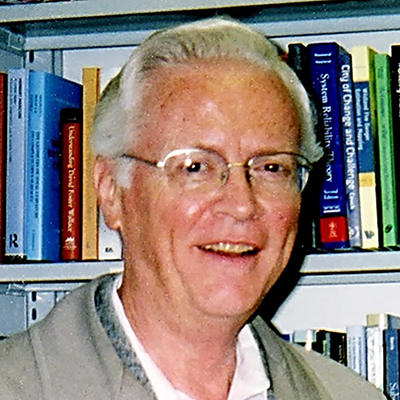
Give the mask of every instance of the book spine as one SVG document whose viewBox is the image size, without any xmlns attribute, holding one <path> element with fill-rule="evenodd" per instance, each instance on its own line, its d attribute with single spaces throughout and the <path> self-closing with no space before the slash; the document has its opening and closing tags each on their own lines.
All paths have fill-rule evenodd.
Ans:
<svg viewBox="0 0 400 400">
<path fill-rule="evenodd" d="M 25 200 L 26 170 L 27 106 L 28 101 L 27 96 L 29 71 L 24 69 L 10 69 L 8 73 L 9 78 L 8 83 L 8 120 L 6 178 L 6 225 L 5 256 L 13 260 L 26 259 L 25 236 Z"/>
<path fill-rule="evenodd" d="M 43 253 L 43 248 L 45 240 L 43 238 L 43 214 L 45 211 L 46 203 L 43 198 L 43 176 L 44 172 L 43 158 L 48 151 L 43 144 L 48 140 L 45 136 L 47 132 L 44 127 L 46 122 L 45 85 L 45 75 L 37 71 L 30 72 L 29 93 L 28 139 L 27 156 L 27 180 L 26 203 L 26 234 L 27 260 L 37 261 L 46 259 L 53 261 L 52 259 L 48 259 Z M 47 184 L 53 186 L 58 178 L 52 174 L 47 176 Z M 52 212 L 57 215 L 59 208 L 59 204 L 52 199 Z M 45 173 L 51 174 L 50 170 Z M 49 155 L 55 152 L 50 151 Z"/>
<path fill-rule="evenodd" d="M 374 60 L 375 81 L 376 85 L 377 135 L 379 162 L 380 211 L 381 217 L 380 232 L 382 239 L 382 243 L 384 247 L 389 247 L 397 245 L 398 239 L 397 211 L 396 196 L 396 185 L 392 116 L 392 108 L 389 57 L 387 54 L 380 53 L 375 55 Z"/>
<path fill-rule="evenodd" d="M 361 221 L 359 191 L 357 149 L 357 143 L 355 123 L 354 100 L 354 91 L 352 77 L 351 55 L 342 48 L 339 48 L 338 60 L 340 73 L 339 78 L 339 88 L 341 103 L 341 120 L 342 134 L 344 149 L 344 165 L 346 198 L 346 209 L 348 221 L 348 234 L 350 247 L 361 247 Z"/>
<path fill-rule="evenodd" d="M 347 365 L 353 370 L 365 378 L 367 378 L 367 350 L 366 331 L 366 327 L 362 325 L 354 325 L 346 327 L 347 337 Z"/>
<path fill-rule="evenodd" d="M 375 385 L 379 389 L 382 391 L 384 390 L 384 364 L 383 341 L 383 337 L 382 330 L 377 326 L 366 326 L 367 338 L 367 377 L 368 381 Z"/>
<path fill-rule="evenodd" d="M 320 193 L 320 246 L 327 249 L 348 247 L 348 240 L 344 177 L 343 166 L 343 148 L 341 128 L 340 105 L 338 78 L 339 74 L 338 67 L 338 47 L 336 43 L 309 44 L 310 68 L 312 81 L 319 120 L 319 133 L 323 141 L 327 158 L 325 175 Z"/>
<path fill-rule="evenodd" d="M 385 381 L 385 393 L 389 400 L 400 400 L 400 365 L 399 342 L 399 330 L 395 329 L 388 329 L 384 331 L 385 355 L 386 374 Z"/>
<path fill-rule="evenodd" d="M 82 145 L 82 260 L 98 259 L 98 219 L 97 200 L 93 182 L 93 174 L 95 159 L 91 144 L 91 138 L 95 108 L 100 95 L 100 69 L 97 67 L 84 67 L 82 72 L 83 84 L 83 122 Z"/>
<path fill-rule="evenodd" d="M 346 333 L 333 331 L 327 331 L 325 336 L 326 344 L 326 348 L 325 352 L 328 357 L 337 362 L 344 365 L 347 365 L 347 340 Z"/>
<path fill-rule="evenodd" d="M 0 73 L 0 264 L 3 260 L 5 240 L 5 194 L 6 150 L 7 124 L 7 102 L 8 96 L 7 89 L 8 77 L 7 73 Z"/>
<path fill-rule="evenodd" d="M 99 260 L 117 260 L 122 259 L 122 242 L 120 237 L 119 232 L 111 229 L 107 226 L 102 213 L 100 211 L 99 216 Z"/>
<path fill-rule="evenodd" d="M 358 163 L 359 171 L 360 202 L 360 206 L 362 233 L 362 248 L 379 248 L 378 216 L 378 211 L 376 187 L 377 182 L 375 160 L 375 142 L 376 130 L 375 107 L 375 92 L 373 70 L 373 50 L 365 46 L 357 46 L 352 49 L 353 83 L 354 82 L 355 101 L 357 140 Z"/>
<path fill-rule="evenodd" d="M 391 45 L 390 70 L 391 91 L 392 103 L 392 114 L 393 132 L 400 132 L 400 45 Z M 393 137 L 394 145 L 394 153 L 398 154 L 400 147 L 400 135 L 394 133 Z M 395 157 L 395 171 L 396 177 L 400 177 L 400 157 Z M 400 206 L 400 184 L 396 184 L 397 210 Z M 400 230 L 398 227 L 398 243 L 400 243 Z M 397 222 L 399 228 L 399 219 Z"/>
<path fill-rule="evenodd" d="M 315 191 L 320 185 L 320 176 L 315 173 L 311 175 L 307 185 L 307 189 L 303 193 L 302 211 L 301 211 L 299 219 L 299 226 L 302 233 L 301 238 L 301 245 L 308 249 L 312 249 L 317 247 L 317 231 L 316 227 L 319 222 L 319 213 L 315 211 L 319 209 L 317 196 L 315 196 Z M 306 89 L 308 93 L 312 93 L 312 87 L 309 64 L 308 48 L 302 43 L 288 43 L 287 63 L 294 71 Z"/>
<path fill-rule="evenodd" d="M 63 109 L 61 112 L 61 146 L 62 150 L 61 179 L 61 258 L 64 260 L 80 260 L 81 256 L 81 151 L 82 109 Z"/>
</svg>

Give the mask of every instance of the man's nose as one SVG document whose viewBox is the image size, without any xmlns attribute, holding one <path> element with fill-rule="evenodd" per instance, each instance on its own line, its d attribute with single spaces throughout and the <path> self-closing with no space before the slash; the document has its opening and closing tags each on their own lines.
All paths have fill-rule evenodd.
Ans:
<svg viewBox="0 0 400 400">
<path fill-rule="evenodd" d="M 216 209 L 216 212 L 229 215 L 239 220 L 244 220 L 253 218 L 257 214 L 258 203 L 254 193 L 254 191 L 248 176 L 248 170 L 241 165 L 231 165 L 225 176 L 223 184 L 219 190 L 219 202 L 215 205 Z"/>
</svg>

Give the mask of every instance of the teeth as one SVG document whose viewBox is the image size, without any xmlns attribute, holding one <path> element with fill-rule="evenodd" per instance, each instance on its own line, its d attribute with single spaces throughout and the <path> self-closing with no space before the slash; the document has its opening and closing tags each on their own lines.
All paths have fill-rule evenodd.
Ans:
<svg viewBox="0 0 400 400">
<path fill-rule="evenodd" d="M 204 245 L 203 248 L 208 251 L 219 252 L 235 254 L 251 253 L 255 251 L 256 250 L 254 246 L 249 245 L 245 244 L 236 244 L 220 242 L 219 243 L 211 244 Z"/>
</svg>

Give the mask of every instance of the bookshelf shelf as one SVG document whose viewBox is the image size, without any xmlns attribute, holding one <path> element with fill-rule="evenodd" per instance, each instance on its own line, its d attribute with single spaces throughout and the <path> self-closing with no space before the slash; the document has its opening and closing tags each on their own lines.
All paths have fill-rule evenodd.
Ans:
<svg viewBox="0 0 400 400">
<path fill-rule="evenodd" d="M 303 277 L 302 284 L 308 284 L 346 282 L 370 281 L 376 279 L 383 282 L 392 281 L 400 282 L 400 252 L 394 251 L 368 251 L 366 252 L 346 252 L 327 254 L 311 254 L 306 256 L 301 269 Z M 79 262 L 45 263 L 5 264 L 0 265 L 0 282 L 30 282 L 79 281 L 88 280 L 107 273 L 119 273 L 123 271 L 123 261 L 95 261 Z"/>
<path fill-rule="evenodd" d="M 275 0 L 270 1 L 252 0 L 203 0 L 190 5 L 182 0 L 165 0 L 161 2 L 152 2 L 128 0 L 96 0 L 96 5 L 90 0 L 5 6 L 0 7 L 0 28 L 7 32 L 12 32 L 17 44 L 25 50 L 79 48 L 134 45 L 138 43 L 153 30 L 169 25 L 214 15 L 228 13 L 239 19 L 264 31 L 271 37 L 299 36 L 391 31 L 400 29 L 400 5 L 393 0 L 341 1 L 303 0 L 293 1 Z"/>
<path fill-rule="evenodd" d="M 352 252 L 342 252 L 326 254 L 312 254 L 307 256 L 304 261 L 302 268 L 302 272 L 307 275 L 324 274 L 342 274 L 366 272 L 388 273 L 392 271 L 400 271 L 400 251 L 374 251 Z"/>
<path fill-rule="evenodd" d="M 86 281 L 105 274 L 122 272 L 123 268 L 123 261 L 94 261 L 92 262 L 87 262 L 49 263 L 45 263 L 7 264 L 0 265 L 0 282 L 23 282 L 27 283 L 38 282 L 59 282 Z"/>
<path fill-rule="evenodd" d="M 32 22 L 59 19 L 70 19 L 106 16 L 111 17 L 125 15 L 174 12 L 181 11 L 187 11 L 211 9 L 212 10 L 224 8 L 257 6 L 280 5 L 289 3 L 293 4 L 322 2 L 322 0 L 293 0 L 289 1 L 285 0 L 204 0 L 196 2 L 189 2 L 182 0 L 165 0 L 157 2 L 149 2 L 145 0 L 115 0 L 111 2 L 107 0 L 96 0 L 96 6 L 89 0 L 81 1 L 67 1 L 55 3 L 3 6 L 1 20 L 9 22 Z"/>
</svg>

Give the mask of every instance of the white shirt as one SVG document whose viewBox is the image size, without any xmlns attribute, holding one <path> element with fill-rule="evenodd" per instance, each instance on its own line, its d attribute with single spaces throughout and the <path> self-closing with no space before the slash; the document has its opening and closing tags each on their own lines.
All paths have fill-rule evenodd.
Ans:
<svg viewBox="0 0 400 400">
<path fill-rule="evenodd" d="M 257 344 L 251 332 L 250 327 L 246 325 L 239 333 L 237 347 L 237 364 L 229 395 L 228 400 L 267 400 L 267 393 L 270 383 L 266 375 Z M 141 344 L 129 323 L 116 290 L 113 292 L 113 303 L 122 326 L 134 350 L 144 369 L 158 399 L 163 400 L 196 400 L 175 388 L 161 371 Z"/>
</svg>

